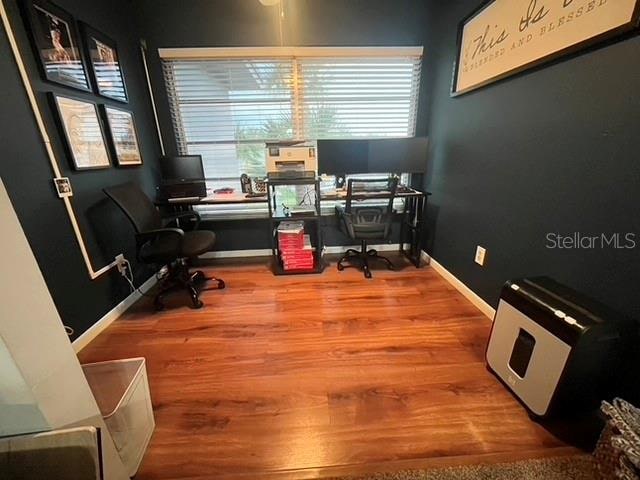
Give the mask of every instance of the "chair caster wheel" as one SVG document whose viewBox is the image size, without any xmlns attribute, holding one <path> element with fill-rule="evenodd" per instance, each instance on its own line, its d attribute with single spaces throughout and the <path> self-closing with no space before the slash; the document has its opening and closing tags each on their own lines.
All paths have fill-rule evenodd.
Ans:
<svg viewBox="0 0 640 480">
<path fill-rule="evenodd" d="M 197 303 L 193 303 L 191 307 L 193 309 L 199 309 L 203 307 L 204 305 L 204 303 L 200 300 L 198 300 Z"/>
<path fill-rule="evenodd" d="M 371 272 L 367 271 L 365 271 L 364 274 L 365 277 L 369 279 L 373 277 L 372 276 Z"/>
<path fill-rule="evenodd" d="M 344 266 L 340 264 L 337 264 L 337 269 L 338 271 L 342 271 L 344 270 Z"/>
<path fill-rule="evenodd" d="M 224 281 L 222 280 L 217 280 L 218 287 L 217 285 L 218 290 L 225 289 L 226 286 Z"/>
<path fill-rule="evenodd" d="M 199 270 L 197 271 L 196 271 L 192 274 L 191 279 L 194 283 L 201 283 L 207 280 L 207 278 L 204 273 L 203 271 Z"/>
</svg>

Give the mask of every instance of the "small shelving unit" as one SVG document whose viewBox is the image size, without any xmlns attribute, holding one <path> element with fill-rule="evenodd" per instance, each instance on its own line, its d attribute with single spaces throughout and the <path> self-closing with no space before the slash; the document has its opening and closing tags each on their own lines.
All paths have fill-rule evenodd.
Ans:
<svg viewBox="0 0 640 480">
<path fill-rule="evenodd" d="M 321 224 L 320 187 L 320 180 L 317 176 L 308 178 L 267 180 L 268 205 L 269 209 L 269 224 L 272 254 L 271 267 L 274 275 L 292 275 L 321 273 L 325 267 L 322 254 L 324 248 L 323 244 Z M 284 221 L 298 221 L 305 221 L 305 231 L 311 236 L 311 243 L 315 250 L 313 254 L 315 264 L 309 269 L 284 270 L 278 243 L 277 226 Z M 278 192 L 279 188 L 286 187 L 313 187 L 314 198 L 310 205 L 302 205 L 310 211 L 298 214 L 293 209 L 299 205 L 296 194 L 296 205 L 285 205 L 291 209 L 287 212 L 282 204 L 281 196 Z M 308 195 L 308 191 L 303 194 L 303 201 Z"/>
</svg>

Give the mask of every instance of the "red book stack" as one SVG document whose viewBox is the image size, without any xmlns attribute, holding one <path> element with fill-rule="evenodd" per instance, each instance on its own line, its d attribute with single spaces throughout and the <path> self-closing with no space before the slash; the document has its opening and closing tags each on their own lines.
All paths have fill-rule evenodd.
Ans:
<svg viewBox="0 0 640 480">
<path fill-rule="evenodd" d="M 299 221 L 295 222 L 281 222 L 278 227 L 278 240 L 279 248 L 284 270 L 291 270 L 310 269 L 314 267 L 313 251 L 310 242 L 309 235 L 304 235 L 304 222 Z"/>
</svg>

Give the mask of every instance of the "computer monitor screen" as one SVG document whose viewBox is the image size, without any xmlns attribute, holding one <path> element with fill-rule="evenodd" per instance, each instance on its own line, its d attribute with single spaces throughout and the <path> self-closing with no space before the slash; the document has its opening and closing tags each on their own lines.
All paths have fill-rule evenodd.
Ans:
<svg viewBox="0 0 640 480">
<path fill-rule="evenodd" d="M 320 173 L 333 174 L 368 173 L 422 173 L 426 172 L 427 142 L 427 137 L 413 137 L 409 138 L 398 138 L 363 140 L 318 140 L 318 168 Z"/>
<path fill-rule="evenodd" d="M 185 155 L 183 156 L 165 156 L 160 159 L 161 174 L 163 180 L 171 181 L 200 180 L 204 179 L 204 173 L 201 155 Z"/>
<path fill-rule="evenodd" d="M 317 144 L 318 148 L 318 172 L 322 174 L 338 174 L 361 173 L 368 172 L 368 166 L 369 144 L 368 140 L 318 140 Z"/>
<path fill-rule="evenodd" d="M 397 138 L 369 140 L 368 165 L 369 172 L 409 173 L 423 173 L 426 171 L 427 153 L 427 137 L 414 137 L 410 138 Z"/>
</svg>

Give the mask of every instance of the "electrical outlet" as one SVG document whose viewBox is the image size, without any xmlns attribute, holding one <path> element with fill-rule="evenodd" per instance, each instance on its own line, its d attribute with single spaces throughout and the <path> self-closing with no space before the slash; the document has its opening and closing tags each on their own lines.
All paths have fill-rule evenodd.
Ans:
<svg viewBox="0 0 640 480">
<path fill-rule="evenodd" d="M 485 259 L 486 251 L 485 247 L 478 246 L 477 247 L 475 255 L 475 262 L 483 267 Z"/>
<path fill-rule="evenodd" d="M 118 269 L 118 272 L 123 276 L 125 276 L 127 271 L 127 262 L 123 254 L 120 254 L 115 257 L 115 261 Z"/>
</svg>

